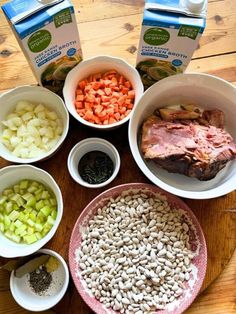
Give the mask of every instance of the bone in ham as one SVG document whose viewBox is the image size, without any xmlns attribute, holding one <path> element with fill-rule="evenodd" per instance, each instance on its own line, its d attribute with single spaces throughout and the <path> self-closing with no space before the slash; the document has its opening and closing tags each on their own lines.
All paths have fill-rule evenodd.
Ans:
<svg viewBox="0 0 236 314">
<path fill-rule="evenodd" d="M 155 115 L 151 116 L 143 123 L 142 132 L 142 139 L 141 148 L 145 159 L 153 160 L 160 167 L 165 169 L 170 172 L 183 174 L 187 176 L 194 177 L 200 180 L 209 180 L 215 177 L 218 172 L 231 160 L 235 158 L 236 154 L 236 146 L 230 134 L 223 129 L 223 113 L 219 110 L 207 110 L 199 120 L 185 120 L 165 121 Z M 205 121 L 204 125 L 200 124 L 201 119 Z"/>
</svg>

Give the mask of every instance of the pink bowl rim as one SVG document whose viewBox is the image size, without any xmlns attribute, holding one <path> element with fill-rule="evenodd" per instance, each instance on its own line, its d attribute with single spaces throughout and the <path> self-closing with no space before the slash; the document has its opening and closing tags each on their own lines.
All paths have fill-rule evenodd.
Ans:
<svg viewBox="0 0 236 314">
<path fill-rule="evenodd" d="M 122 188 L 122 191 L 130 189 L 148 189 L 152 192 L 160 194 L 166 196 L 167 200 L 171 202 L 176 202 L 184 211 L 190 219 L 196 229 L 196 232 L 198 236 L 200 245 L 202 265 L 204 267 L 198 268 L 200 270 L 198 279 L 196 282 L 190 298 L 187 299 L 179 308 L 175 308 L 174 311 L 160 310 L 155 312 L 155 314 L 166 314 L 170 313 L 175 314 L 180 314 L 184 312 L 193 302 L 197 296 L 201 288 L 204 279 L 206 274 L 207 264 L 207 247 L 206 242 L 203 231 L 199 222 L 197 218 L 188 205 L 178 197 L 152 184 L 144 183 L 126 183 L 124 184 L 118 185 L 104 191 L 91 200 L 87 205 L 82 211 L 77 219 L 72 231 L 70 239 L 68 256 L 69 266 L 70 272 L 75 286 L 77 291 L 80 295 L 84 302 L 97 314 L 104 314 L 104 311 L 97 311 L 96 307 L 92 301 L 87 296 L 87 291 L 85 296 L 80 286 L 78 283 L 80 280 L 76 275 L 74 267 L 74 252 L 73 243 L 75 238 L 77 234 L 77 228 L 79 224 L 80 218 L 82 216 L 93 206 L 104 198 L 110 197 L 108 196 L 112 194 L 112 192 Z M 109 309 L 107 309 L 107 313 L 109 313 Z M 121 313 L 119 312 L 114 312 L 115 313 Z"/>
</svg>

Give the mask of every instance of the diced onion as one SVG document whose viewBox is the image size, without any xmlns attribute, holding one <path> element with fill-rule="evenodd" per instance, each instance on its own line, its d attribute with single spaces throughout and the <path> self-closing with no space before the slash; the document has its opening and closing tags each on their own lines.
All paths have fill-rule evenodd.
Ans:
<svg viewBox="0 0 236 314">
<path fill-rule="evenodd" d="M 2 122 L 4 129 L 1 135 L 1 142 L 16 156 L 22 158 L 34 158 L 42 155 L 52 149 L 57 143 L 63 131 L 63 126 L 62 121 L 55 111 L 50 110 L 45 106 L 41 104 L 33 104 L 27 101 L 19 101 L 16 105 L 15 109 L 11 113 L 7 115 L 6 120 Z"/>
</svg>

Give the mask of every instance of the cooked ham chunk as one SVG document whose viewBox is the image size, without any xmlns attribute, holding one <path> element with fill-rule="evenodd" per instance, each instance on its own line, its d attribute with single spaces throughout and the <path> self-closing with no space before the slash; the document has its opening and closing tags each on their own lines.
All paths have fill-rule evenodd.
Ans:
<svg viewBox="0 0 236 314">
<path fill-rule="evenodd" d="M 144 122 L 142 129 L 142 139 L 141 148 L 145 159 L 150 159 L 155 161 L 159 167 L 163 168 L 170 172 L 183 174 L 187 176 L 194 177 L 200 180 L 209 180 L 215 177 L 218 172 L 225 166 L 227 162 L 235 158 L 236 154 L 236 146 L 230 134 L 220 127 L 209 125 L 200 125 L 197 120 L 193 121 L 187 120 L 183 121 L 179 120 L 173 121 L 164 121 L 158 117 L 153 115 Z M 221 116 L 219 126 L 222 121 L 222 116 L 217 113 L 217 117 Z M 207 117 L 214 117 L 209 112 Z"/>
</svg>

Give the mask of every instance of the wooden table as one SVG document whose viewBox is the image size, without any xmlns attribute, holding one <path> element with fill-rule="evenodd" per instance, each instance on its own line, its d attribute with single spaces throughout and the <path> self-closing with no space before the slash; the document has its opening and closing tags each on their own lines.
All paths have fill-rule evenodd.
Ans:
<svg viewBox="0 0 236 314">
<path fill-rule="evenodd" d="M 211 314 L 229 314 L 236 313 L 236 206 L 236 192 L 227 195 L 217 199 L 201 201 L 185 200 L 195 213 L 203 227 L 208 247 L 208 264 L 207 273 L 201 293 L 186 313 Z M 135 164 L 129 149 L 127 137 L 127 126 L 120 128 L 119 132 L 99 133 L 83 127 L 71 118 L 69 134 L 62 148 L 55 156 L 47 161 L 41 162 L 36 165 L 52 174 L 62 190 L 64 201 L 64 213 L 62 221 L 55 236 L 46 246 L 57 251 L 67 259 L 69 241 L 72 228 L 78 216 L 87 203 L 105 189 L 89 190 L 81 187 L 74 182 L 69 175 L 66 165 L 67 157 L 70 150 L 79 140 L 92 136 L 98 136 L 110 140 L 119 150 L 122 160 L 121 169 L 117 178 L 109 187 L 128 182 L 149 182 Z M 77 18 L 84 56 L 86 58 L 101 54 L 106 54 L 121 57 L 134 65 L 139 37 L 143 6 L 143 0 L 82 0 L 74 2 L 77 14 Z M 209 0 L 207 27 L 187 71 L 205 72 L 216 75 L 236 84 L 236 0 Z M 2 92 L 19 85 L 36 83 L 28 64 L 15 39 L 2 13 L 0 13 L 0 71 L 1 75 L 0 92 Z M 67 313 L 86 314 L 91 312 L 78 295 L 71 280 L 67 293 L 63 299 L 53 310 L 45 313 Z M 0 313 L 29 313 L 18 306 L 14 301 L 9 290 L 9 273 L 0 270 Z M 0 158 L 0 168 L 11 164 Z M 6 0 L 0 0 L 1 6 Z"/>
</svg>

